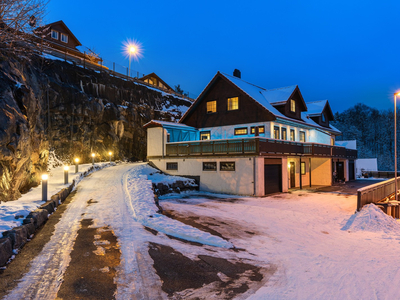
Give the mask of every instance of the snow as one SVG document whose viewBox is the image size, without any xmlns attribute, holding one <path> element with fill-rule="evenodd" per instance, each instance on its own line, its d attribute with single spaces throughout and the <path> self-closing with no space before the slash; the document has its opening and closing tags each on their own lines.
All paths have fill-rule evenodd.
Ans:
<svg viewBox="0 0 400 300">
<path fill-rule="evenodd" d="M 329 100 L 319 100 L 321 101 L 306 102 L 307 107 L 307 111 L 306 114 L 309 115 L 321 115 L 324 108 L 328 101 Z"/>
<path fill-rule="evenodd" d="M 347 140 L 345 141 L 335 141 L 335 145 L 347 148 L 348 149 L 350 149 L 357 150 L 356 141 L 357 140 Z"/>
</svg>

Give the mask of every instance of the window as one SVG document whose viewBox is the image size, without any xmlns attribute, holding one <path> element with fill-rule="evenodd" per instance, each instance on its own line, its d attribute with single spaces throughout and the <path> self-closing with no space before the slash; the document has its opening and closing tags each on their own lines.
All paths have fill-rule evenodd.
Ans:
<svg viewBox="0 0 400 300">
<path fill-rule="evenodd" d="M 306 141 L 305 138 L 305 132 L 301 131 L 300 131 L 299 135 L 300 133 L 300 142 L 305 142 Z"/>
<path fill-rule="evenodd" d="M 167 133 L 167 143 L 171 142 L 170 141 L 170 137 L 171 137 L 169 133 Z"/>
<path fill-rule="evenodd" d="M 215 162 L 203 162 L 203 171 L 216 171 L 217 169 L 217 163 Z"/>
<path fill-rule="evenodd" d="M 305 162 L 301 162 L 301 175 L 305 175 L 306 173 L 306 166 Z"/>
<path fill-rule="evenodd" d="M 216 101 L 210 101 L 208 102 L 207 103 L 207 113 L 215 113 L 217 111 L 216 108 Z"/>
<path fill-rule="evenodd" d="M 53 39 L 57 39 L 58 41 L 58 32 L 54 30 L 51 30 L 51 36 Z"/>
<path fill-rule="evenodd" d="M 280 128 L 278 126 L 274 126 L 274 139 L 280 139 Z"/>
<path fill-rule="evenodd" d="M 232 98 L 228 98 L 227 105 L 228 103 L 228 111 L 233 110 L 238 110 L 238 97 L 234 97 Z"/>
<path fill-rule="evenodd" d="M 265 127 L 263 126 L 258 126 L 258 132 L 259 134 L 261 133 L 265 133 Z M 256 130 L 255 130 L 257 127 L 251 127 L 251 134 L 255 134 L 256 132 Z"/>
<path fill-rule="evenodd" d="M 204 131 L 200 133 L 200 140 L 210 140 L 211 136 L 210 131 Z"/>
<path fill-rule="evenodd" d="M 335 144 L 335 138 L 333 137 L 331 137 L 331 145 L 334 146 Z"/>
<path fill-rule="evenodd" d="M 282 128 L 282 140 L 287 140 L 287 132 L 286 128 Z"/>
<path fill-rule="evenodd" d="M 295 112 L 296 110 L 296 104 L 295 100 L 291 99 L 291 112 Z"/>
<path fill-rule="evenodd" d="M 220 171 L 235 171 L 235 162 L 220 162 Z"/>
<path fill-rule="evenodd" d="M 322 122 L 326 122 L 325 115 L 324 116 L 323 112 L 321 116 Z"/>
<path fill-rule="evenodd" d="M 68 43 L 68 36 L 65 34 L 61 33 L 61 41 L 65 43 Z"/>
<path fill-rule="evenodd" d="M 247 135 L 248 131 L 248 130 L 247 126 L 246 128 L 235 128 L 234 131 L 234 135 Z"/>
<path fill-rule="evenodd" d="M 291 141 L 295 141 L 295 130 L 291 129 L 290 132 L 290 139 Z"/>
<path fill-rule="evenodd" d="M 176 162 L 171 162 L 166 164 L 166 169 L 169 170 L 178 170 L 178 163 Z"/>
</svg>

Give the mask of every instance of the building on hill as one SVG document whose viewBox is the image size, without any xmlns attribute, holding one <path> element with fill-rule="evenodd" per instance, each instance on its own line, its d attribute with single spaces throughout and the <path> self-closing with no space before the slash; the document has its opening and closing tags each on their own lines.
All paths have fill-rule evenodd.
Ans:
<svg viewBox="0 0 400 300">
<path fill-rule="evenodd" d="M 320 185 L 324 186 L 331 185 L 337 179 L 346 181 L 354 179 L 354 161 L 357 157 L 357 151 L 334 145 L 335 139 L 341 132 L 328 123 L 333 120 L 333 115 L 327 100 L 305 103 L 298 85 L 268 90 L 249 83 L 240 78 L 240 73 L 236 72 L 237 77 L 218 72 L 183 116 L 177 124 L 153 120 L 144 125 L 148 132 L 147 158 L 163 171 L 172 174 L 195 177 L 200 183 L 200 189 L 206 191 L 261 196 L 277 192 L 286 192 L 291 188 Z"/>
<path fill-rule="evenodd" d="M 172 91 L 173 89 L 164 81 L 156 74 L 153 72 L 138 79 L 146 83 L 165 90 L 169 90 Z"/>
</svg>

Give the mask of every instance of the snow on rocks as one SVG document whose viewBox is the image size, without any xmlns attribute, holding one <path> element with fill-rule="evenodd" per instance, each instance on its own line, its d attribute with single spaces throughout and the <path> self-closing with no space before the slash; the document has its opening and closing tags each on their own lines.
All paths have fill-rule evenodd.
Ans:
<svg viewBox="0 0 400 300">
<path fill-rule="evenodd" d="M 189 241 L 196 242 L 203 244 L 225 248 L 234 248 L 233 244 L 221 238 L 202 231 L 167 217 L 159 213 L 154 201 L 154 194 L 152 188 L 152 181 L 159 183 L 162 182 L 172 184 L 172 182 L 178 180 L 193 182 L 189 179 L 177 176 L 170 176 L 156 172 L 157 170 L 144 163 L 136 166 L 124 176 L 124 185 L 126 192 L 128 202 L 127 204 L 135 220 L 143 225 L 163 233 L 169 235 Z"/>
<path fill-rule="evenodd" d="M 368 204 L 363 207 L 361 211 L 353 215 L 342 229 L 342 230 L 357 231 L 361 231 L 378 232 L 382 231 L 386 233 L 400 234 L 400 224 L 393 218 L 384 213 L 380 208 L 373 204 Z"/>
</svg>

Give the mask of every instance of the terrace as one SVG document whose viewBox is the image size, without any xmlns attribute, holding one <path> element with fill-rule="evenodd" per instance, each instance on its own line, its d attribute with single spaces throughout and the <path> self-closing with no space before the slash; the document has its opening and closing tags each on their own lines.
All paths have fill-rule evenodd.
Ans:
<svg viewBox="0 0 400 300">
<path fill-rule="evenodd" d="M 212 140 L 198 141 L 182 142 L 166 143 L 166 156 L 174 157 L 175 156 L 188 156 L 221 155 L 285 155 L 320 156 L 336 158 L 357 159 L 357 150 L 348 149 L 338 146 L 332 146 L 324 144 L 296 142 L 271 139 L 265 138 L 256 137 L 252 138 L 235 139 L 223 140 Z"/>
</svg>

